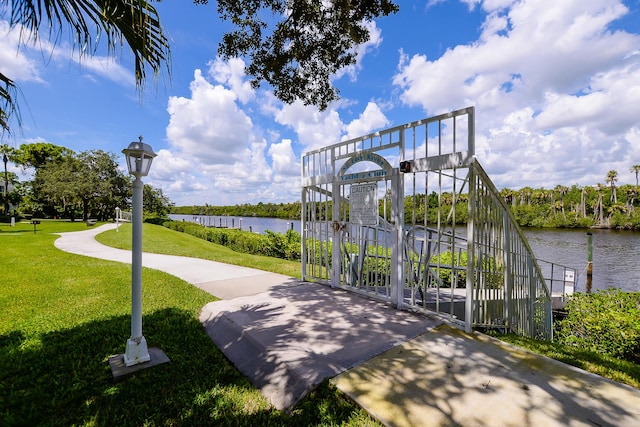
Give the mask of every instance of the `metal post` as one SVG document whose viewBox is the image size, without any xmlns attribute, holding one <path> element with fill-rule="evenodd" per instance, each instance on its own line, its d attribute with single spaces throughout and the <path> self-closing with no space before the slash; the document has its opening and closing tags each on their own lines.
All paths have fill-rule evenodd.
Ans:
<svg viewBox="0 0 640 427">
<path fill-rule="evenodd" d="M 126 366 L 130 366 L 149 361 L 150 357 L 147 346 L 146 340 L 142 334 L 142 236 L 143 184 L 140 178 L 137 176 L 133 184 L 132 217 L 132 308 L 131 331 L 131 338 L 127 341 L 126 348 L 124 355 L 124 362 Z"/>
<path fill-rule="evenodd" d="M 306 243 L 307 235 L 306 226 L 307 228 L 307 205 L 306 207 L 307 199 L 306 197 L 307 193 L 306 189 L 303 185 L 301 196 L 301 277 L 304 282 L 306 278 L 307 254 L 306 256 L 307 247 Z M 303 164 L 305 162 L 300 162 Z"/>
<path fill-rule="evenodd" d="M 509 218 L 506 209 L 503 213 L 504 243 L 504 283 L 505 321 L 504 323 L 506 331 L 504 332 L 510 332 L 511 326 L 511 318 L 512 276 L 512 266 L 511 262 L 513 255 L 511 252 L 511 239 L 509 225 Z"/>
<path fill-rule="evenodd" d="M 8 158 L 6 154 L 6 153 L 3 154 L 4 170 L 4 215 L 7 216 L 9 215 L 8 210 L 9 210 L 8 193 L 8 177 L 7 166 Z"/>
<path fill-rule="evenodd" d="M 472 161 L 469 168 L 469 176 L 468 181 L 469 185 L 468 202 L 467 237 L 467 266 L 466 289 L 465 312 L 465 332 L 471 333 L 473 329 L 473 310 L 474 306 L 473 295 L 475 272 L 474 273 L 475 250 L 475 233 L 474 228 L 475 208 L 477 201 L 477 186 L 474 161 Z"/>
<path fill-rule="evenodd" d="M 592 232 L 587 232 L 587 271 L 586 292 L 590 294 L 592 287 L 593 260 L 592 239 Z"/>
<path fill-rule="evenodd" d="M 341 186 L 335 177 L 332 183 L 332 197 L 333 201 L 332 206 L 332 219 L 333 223 L 332 232 L 332 238 L 331 242 L 332 246 L 332 256 L 331 287 L 340 286 L 340 273 L 343 262 L 341 261 L 342 256 L 340 248 L 341 242 L 344 237 L 340 225 L 340 214 L 341 192 Z"/>
<path fill-rule="evenodd" d="M 397 309 L 401 309 L 403 304 L 405 283 L 404 266 L 404 227 L 404 176 L 395 170 L 391 178 L 391 186 L 392 190 L 391 201 L 391 214 L 393 230 L 392 237 L 392 245 L 391 284 L 391 302 L 395 304 Z"/>
</svg>

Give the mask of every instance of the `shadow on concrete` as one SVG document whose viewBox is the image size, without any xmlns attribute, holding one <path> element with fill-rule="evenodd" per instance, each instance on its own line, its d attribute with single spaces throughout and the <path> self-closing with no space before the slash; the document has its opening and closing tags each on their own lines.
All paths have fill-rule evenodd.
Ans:
<svg viewBox="0 0 640 427">
<path fill-rule="evenodd" d="M 442 322 L 430 317 L 397 310 L 387 304 L 344 291 L 317 284 L 292 279 L 261 294 L 209 303 L 203 308 L 200 319 L 210 337 L 239 370 L 247 376 L 278 409 L 290 408 L 324 379 L 335 376 L 438 325 Z"/>
<path fill-rule="evenodd" d="M 640 391 L 545 357 L 534 354 L 479 333 L 469 334 L 447 326 L 441 326 L 385 353 L 337 377 L 333 383 L 385 424 L 399 426 L 431 425 L 490 426 L 556 426 L 573 425 L 596 426 L 636 426 L 640 417 Z"/>
</svg>

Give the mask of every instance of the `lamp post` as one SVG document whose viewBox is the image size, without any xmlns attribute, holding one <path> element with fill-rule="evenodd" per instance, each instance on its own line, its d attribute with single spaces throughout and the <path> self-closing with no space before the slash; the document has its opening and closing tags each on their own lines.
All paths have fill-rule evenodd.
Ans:
<svg viewBox="0 0 640 427">
<path fill-rule="evenodd" d="M 4 199 L 4 216 L 8 216 L 9 205 L 8 198 L 8 179 L 7 166 L 8 158 L 6 153 L 3 154 L 4 170 L 4 195 L 3 193 Z"/>
<path fill-rule="evenodd" d="M 143 197 L 143 183 L 140 179 L 148 174 L 153 159 L 156 155 L 150 146 L 142 142 L 142 135 L 137 142 L 131 142 L 129 146 L 122 151 L 125 155 L 129 173 L 134 176 L 132 204 L 132 305 L 131 336 L 127 342 L 124 357 L 124 363 L 127 367 L 150 361 L 146 340 L 142 334 L 142 231 Z"/>
</svg>

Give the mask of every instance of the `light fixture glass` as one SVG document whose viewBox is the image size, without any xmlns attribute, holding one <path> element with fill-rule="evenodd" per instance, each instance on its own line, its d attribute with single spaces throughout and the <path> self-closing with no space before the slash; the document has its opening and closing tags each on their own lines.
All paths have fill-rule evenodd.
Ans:
<svg viewBox="0 0 640 427">
<path fill-rule="evenodd" d="M 131 142 L 129 147 L 121 151 L 125 154 L 129 173 L 139 178 L 146 176 L 149 172 L 153 159 L 157 154 L 153 152 L 151 146 L 142 142 L 143 137 L 141 135 L 138 142 Z"/>
</svg>

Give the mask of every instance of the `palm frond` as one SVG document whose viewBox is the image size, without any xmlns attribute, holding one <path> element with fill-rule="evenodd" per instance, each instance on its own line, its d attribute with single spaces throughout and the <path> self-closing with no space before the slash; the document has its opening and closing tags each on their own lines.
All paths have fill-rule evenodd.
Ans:
<svg viewBox="0 0 640 427">
<path fill-rule="evenodd" d="M 135 77 L 137 89 L 143 89 L 147 76 L 147 70 L 151 69 L 154 79 L 165 66 L 167 73 L 170 77 L 170 49 L 156 10 L 147 0 L 11 0 L 10 14 L 10 27 L 20 26 L 21 32 L 21 41 L 23 45 L 35 42 L 41 37 L 47 37 L 54 45 L 58 44 L 66 29 L 71 33 L 72 44 L 81 57 L 94 55 L 103 38 L 109 53 L 113 55 L 126 43 L 132 51 L 135 62 Z M 16 99 L 17 88 L 13 80 L 0 73 L 0 127 L 3 135 L 10 132 L 10 121 L 14 117 L 21 126 L 20 116 Z"/>
<path fill-rule="evenodd" d="M 124 42 L 129 46 L 135 59 L 135 74 L 137 87 L 143 87 L 147 75 L 146 70 L 150 68 L 155 78 L 165 65 L 170 75 L 170 52 L 168 40 L 163 31 L 156 9 L 147 0 L 13 0 L 10 25 L 21 24 L 23 31 L 22 36 L 24 42 L 34 41 L 41 37 L 42 26 L 47 23 L 49 31 L 48 38 L 55 42 L 59 41 L 64 27 L 69 28 L 73 38 L 72 43 L 81 55 L 93 55 L 104 34 L 108 52 L 113 55 Z"/>
<path fill-rule="evenodd" d="M 13 81 L 0 72 L 0 136 L 9 135 L 11 134 L 10 120 L 15 119 L 20 128 L 21 122 L 18 105 L 16 101 L 18 92 L 17 87 Z"/>
</svg>

